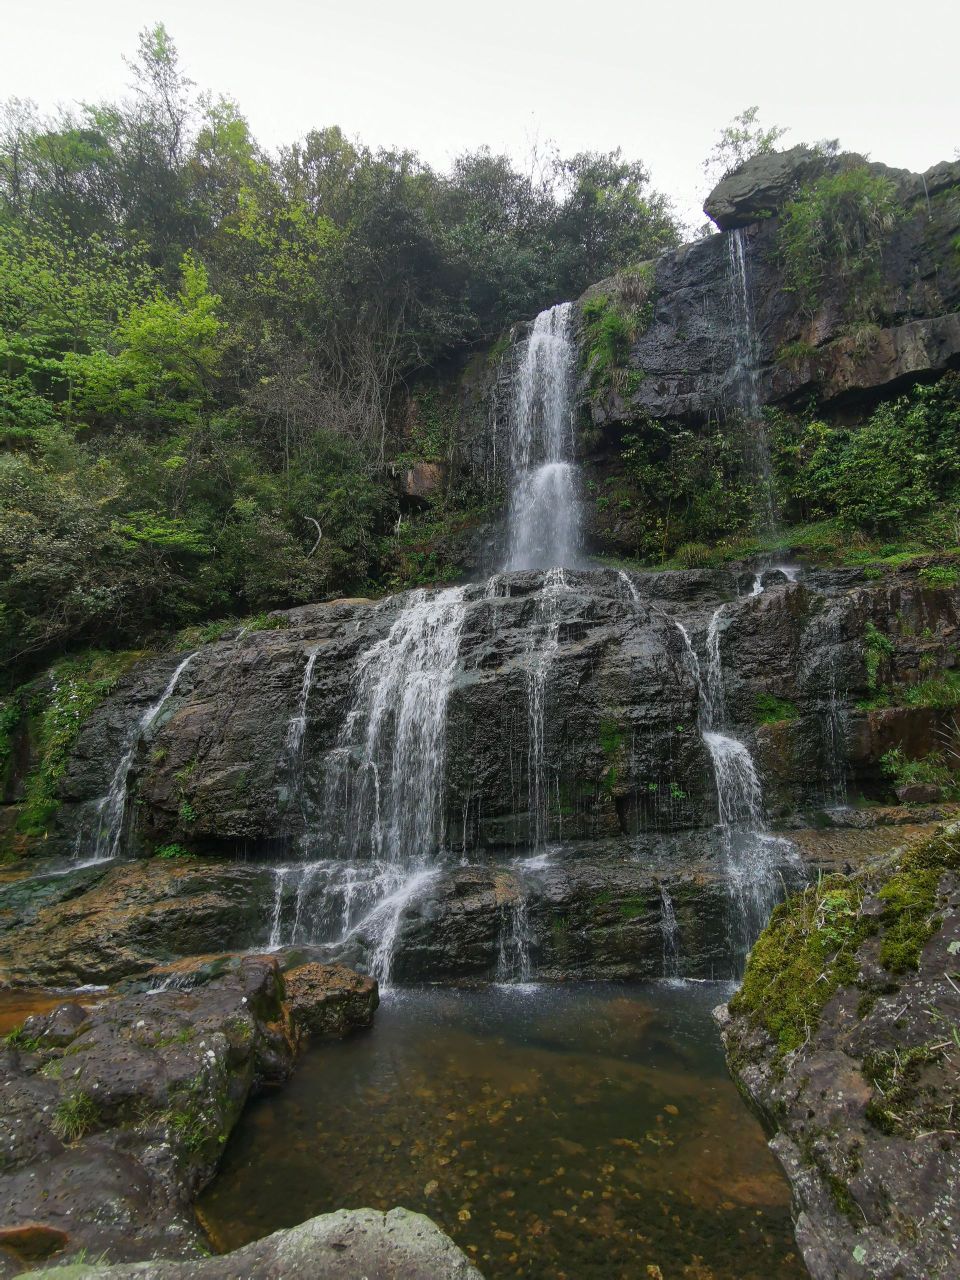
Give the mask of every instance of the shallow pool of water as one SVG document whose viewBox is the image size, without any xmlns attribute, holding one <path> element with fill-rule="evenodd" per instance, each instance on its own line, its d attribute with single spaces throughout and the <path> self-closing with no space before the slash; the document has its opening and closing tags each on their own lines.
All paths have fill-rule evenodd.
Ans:
<svg viewBox="0 0 960 1280">
<path fill-rule="evenodd" d="M 404 1206 L 428 1214 L 466 1250 L 488 1278 L 524 1276 L 568 1280 L 643 1280 L 661 1273 L 664 1280 L 773 1280 L 805 1275 L 793 1245 L 788 1189 L 760 1128 L 728 1078 L 710 1011 L 729 989 L 704 983 L 408 991 L 387 996 L 370 1032 L 310 1050 L 285 1089 L 260 1097 L 248 1108 L 228 1145 L 221 1173 L 200 1201 L 199 1214 L 217 1248 L 230 1249 L 321 1212 L 340 1208 Z"/>
</svg>

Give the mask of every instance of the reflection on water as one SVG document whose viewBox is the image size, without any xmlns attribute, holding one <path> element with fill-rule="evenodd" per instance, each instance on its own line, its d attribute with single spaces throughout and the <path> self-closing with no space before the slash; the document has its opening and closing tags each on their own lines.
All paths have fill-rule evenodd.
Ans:
<svg viewBox="0 0 960 1280">
<path fill-rule="evenodd" d="M 318 1213 L 340 1208 L 403 1206 L 427 1213 L 466 1250 L 489 1279 L 518 1276 L 573 1280 L 634 1280 L 662 1274 L 664 1280 L 777 1280 L 805 1274 L 793 1248 L 788 1188 L 753 1117 L 748 1113 L 728 1077 L 709 1010 L 728 993 L 720 984 L 646 984 L 404 992 L 388 997 L 371 1032 L 307 1053 L 289 1086 L 250 1105 L 228 1146 L 222 1171 L 203 1198 L 198 1212 L 218 1249 L 230 1249 Z"/>
</svg>

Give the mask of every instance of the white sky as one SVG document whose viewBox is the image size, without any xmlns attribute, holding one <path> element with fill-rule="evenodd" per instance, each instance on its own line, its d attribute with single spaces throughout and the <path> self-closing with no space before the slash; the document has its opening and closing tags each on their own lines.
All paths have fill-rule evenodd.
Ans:
<svg viewBox="0 0 960 1280">
<path fill-rule="evenodd" d="M 335 124 L 370 144 L 409 146 L 440 168 L 457 152 L 484 144 L 523 160 L 533 139 L 556 142 L 563 152 L 621 147 L 628 158 L 641 158 L 688 222 L 698 226 L 705 183 L 700 166 L 721 127 L 745 107 L 758 103 L 763 121 L 792 127 L 782 145 L 828 137 L 891 165 L 921 170 L 960 148 L 960 0 L 739 0 L 738 4 L 637 0 L 468 0 L 149 0 L 0 0 L 0 97 L 31 97 L 45 109 L 59 103 L 120 95 L 130 79 L 120 54 L 133 54 L 141 27 L 163 20 L 178 45 L 185 70 L 202 87 L 236 98 L 260 141 L 270 146 L 293 139 L 312 127 Z"/>
</svg>

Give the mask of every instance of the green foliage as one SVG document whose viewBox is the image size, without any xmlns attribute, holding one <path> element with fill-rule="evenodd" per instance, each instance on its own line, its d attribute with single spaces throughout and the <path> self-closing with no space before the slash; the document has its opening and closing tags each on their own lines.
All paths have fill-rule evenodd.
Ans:
<svg viewBox="0 0 960 1280">
<path fill-rule="evenodd" d="M 721 130 L 719 137 L 703 165 L 704 170 L 715 182 L 730 175 L 747 160 L 758 154 L 766 154 L 775 150 L 777 142 L 790 130 L 776 125 L 766 128 L 758 121 L 759 107 L 754 105 L 745 109 Z"/>
<path fill-rule="evenodd" d="M 15 1028 L 4 1037 L 2 1042 L 7 1048 L 20 1050 L 24 1052 L 36 1052 L 42 1048 L 42 1042 L 39 1037 L 27 1035 L 23 1025 Z"/>
<path fill-rule="evenodd" d="M 613 279 L 608 292 L 594 294 L 581 305 L 582 326 L 581 358 L 590 383 L 592 396 L 599 397 L 610 391 L 629 395 L 635 391 L 644 378 L 643 370 L 629 368 L 631 345 L 648 327 L 653 315 L 652 282 L 653 277 L 652 264 L 645 263 L 621 273 Z"/>
<path fill-rule="evenodd" d="M 872 174 L 866 164 L 856 164 L 804 185 L 798 195 L 780 211 L 779 246 L 787 288 L 794 292 L 802 309 L 812 315 L 818 306 L 827 278 L 840 282 L 847 299 L 850 317 L 871 317 L 875 306 L 883 239 L 898 214 L 896 189 L 890 178 Z"/>
<path fill-rule="evenodd" d="M 884 661 L 893 655 L 894 651 L 893 643 L 887 636 L 880 632 L 872 621 L 868 621 L 865 626 L 864 637 L 864 650 L 867 684 L 870 689 L 877 689 L 881 667 Z"/>
<path fill-rule="evenodd" d="M 954 501 L 960 484 L 960 379 L 951 373 L 934 384 L 915 387 L 908 396 L 880 404 L 867 421 L 858 426 L 837 426 L 814 420 L 806 422 L 770 413 L 779 503 L 787 518 L 798 516 L 802 519 L 835 518 L 844 529 L 880 533 L 912 528 L 939 501 Z"/>
<path fill-rule="evenodd" d="M 130 66 L 134 93 L 122 101 L 63 109 L 45 119 L 30 104 L 10 103 L 0 121 L 0 440 L 0 666 L 21 677 L 64 652 L 89 644 L 130 645 L 145 636 L 316 600 L 401 576 L 390 537 L 400 505 L 392 475 L 404 457 L 447 458 L 456 405 L 421 389 L 409 435 L 399 403 L 417 377 L 563 297 L 677 242 L 676 222 L 642 166 L 612 152 L 546 156 L 531 176 L 486 149 L 461 156 L 442 174 L 408 151 L 368 149 L 333 127 L 315 130 L 273 156 L 260 151 L 236 105 L 201 94 L 182 72 L 172 37 L 159 25 L 144 31 Z M 451 571 L 441 552 L 417 552 L 409 577 L 440 581 Z"/>
<path fill-rule="evenodd" d="M 908 759 L 901 746 L 889 749 L 881 758 L 881 766 L 885 774 L 892 779 L 896 786 L 919 784 L 927 784 L 943 787 L 952 786 L 954 779 L 943 752 L 934 751 L 919 759 Z"/>
<path fill-rule="evenodd" d="M 154 851 L 154 856 L 162 860 L 179 859 L 193 859 L 197 856 L 181 844 L 175 842 L 158 846 Z"/>
<path fill-rule="evenodd" d="M 765 692 L 761 692 L 755 698 L 755 713 L 758 723 L 765 724 L 779 723 L 799 719 L 799 711 L 795 704 Z"/>
<path fill-rule="evenodd" d="M 875 697 L 860 704 L 860 708 L 866 710 L 877 709 L 892 706 L 927 707 L 950 709 L 960 706 L 960 671 L 947 670 L 937 675 L 910 685 L 887 688 L 879 691 Z"/>
<path fill-rule="evenodd" d="M 92 651 L 74 658 L 62 660 L 51 668 L 47 682 L 34 690 L 29 697 L 30 714 L 35 726 L 36 764 L 24 783 L 24 801 L 18 821 L 18 830 L 24 835 L 40 837 L 46 834 L 51 818 L 59 807 L 58 784 L 65 771 L 71 750 L 81 727 L 94 708 L 111 693 L 121 675 L 144 655 L 141 651 L 110 653 Z"/>
<path fill-rule="evenodd" d="M 960 580 L 960 571 L 955 565 L 931 565 L 920 570 L 917 577 L 923 584 L 935 587 L 944 587 L 948 588 L 956 586 Z"/>
<path fill-rule="evenodd" d="M 674 553 L 674 558 L 681 567 L 691 569 L 705 567 L 710 563 L 711 555 L 710 548 L 699 542 L 686 542 L 677 547 Z"/>
<path fill-rule="evenodd" d="M 95 1128 L 99 1120 L 99 1109 L 91 1096 L 81 1090 L 61 1098 L 54 1111 L 52 1125 L 55 1134 L 64 1141 L 70 1143 L 75 1142 Z"/>
</svg>

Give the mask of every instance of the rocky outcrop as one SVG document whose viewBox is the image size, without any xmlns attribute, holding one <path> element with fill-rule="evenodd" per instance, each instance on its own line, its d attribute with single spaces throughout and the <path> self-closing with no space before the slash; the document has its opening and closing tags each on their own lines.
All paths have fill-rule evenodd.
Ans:
<svg viewBox="0 0 960 1280">
<path fill-rule="evenodd" d="M 720 181 L 704 201 L 704 211 L 722 231 L 736 229 L 776 215 L 804 184 L 857 163 L 865 163 L 864 158 L 847 154 L 831 155 L 824 150 L 800 144 L 784 151 L 771 151 L 753 156 Z M 960 162 L 939 162 L 921 175 L 871 162 L 870 170 L 887 178 L 894 184 L 901 200 L 907 202 L 923 197 L 930 198 L 960 183 Z"/>
<path fill-rule="evenodd" d="M 459 659 L 446 710 L 446 771 L 441 781 L 449 851 L 397 920 L 394 976 L 400 981 L 516 974 L 523 943 L 537 973 L 589 977 L 656 976 L 664 967 L 663 911 L 667 898 L 676 916 L 686 974 L 729 972 L 727 858 L 714 830 L 718 808 L 709 756 L 699 733 L 697 678 L 678 623 L 705 661 L 707 627 L 716 615 L 728 728 L 749 747 L 761 771 L 771 825 L 790 831 L 827 821 L 863 828 L 879 815 L 839 808 L 849 795 L 894 799 L 881 759 L 895 746 L 912 759 L 942 747 L 953 731 L 953 710 L 908 703 L 917 684 L 947 672 L 938 700 L 943 705 L 960 644 L 959 593 L 919 562 L 875 577 L 855 568 L 789 575 L 768 569 L 757 592 L 754 576 L 733 570 L 623 575 L 607 570 L 566 573 L 561 590 L 546 594 L 541 574 L 513 573 L 465 590 Z M 327 789 L 327 760 L 351 758 L 357 744 L 337 744 L 349 711 L 357 662 L 396 621 L 406 597 L 379 602 L 345 601 L 294 610 L 278 619 L 285 625 L 212 644 L 200 650 L 136 754 L 130 776 L 128 850 L 185 843 L 205 856 L 94 866 L 5 887 L 0 902 L 0 972 L 15 983 L 111 982 L 192 955 L 293 940 L 321 947 L 300 962 L 335 959 L 366 967 L 376 929 L 352 928 L 340 952 L 322 949 L 342 932 L 323 860 L 338 857 L 329 840 L 345 817 Z M 81 847 L 133 719 L 169 680 L 169 660 L 133 671 L 85 725 L 63 784 L 62 848 Z M 532 849 L 531 799 L 536 785 L 545 799 L 543 836 L 558 849 Z M 301 750 L 291 756 L 290 734 L 312 658 Z M 541 722 L 531 698 L 531 673 L 548 649 Z M 783 873 L 788 883 L 798 870 L 783 845 Z M 882 689 L 884 706 L 863 708 Z"/>
<path fill-rule="evenodd" d="M 370 1026 L 378 1003 L 377 983 L 372 979 L 356 973 L 342 965 L 324 965 L 314 961 L 287 969 L 284 976 L 285 1002 L 289 1024 L 299 1045 L 313 1039 L 343 1036 L 356 1029 Z"/>
<path fill-rule="evenodd" d="M 762 594 L 752 594 L 753 576 L 733 569 L 633 575 L 634 602 L 623 576 L 612 571 L 568 572 L 548 618 L 541 574 L 502 574 L 491 586 L 467 587 L 458 666 L 447 709 L 445 802 L 450 840 L 457 851 L 484 856 L 527 846 L 531 777 L 529 672 L 547 638 L 557 635 L 545 685 L 543 765 L 550 779 L 549 836 L 573 841 L 712 827 L 716 812 L 710 765 L 697 730 L 697 686 L 677 623 L 682 622 L 703 655 L 709 619 L 721 604 L 720 639 L 730 729 L 771 762 L 765 774 L 775 815 L 836 801 L 840 780 L 881 799 L 889 788 L 880 771 L 879 755 L 902 739 L 910 756 L 931 749 L 938 719 L 900 706 L 865 713 L 857 705 L 871 696 L 864 649 L 868 623 L 890 644 L 875 677 L 884 686 L 905 687 L 954 665 L 960 632 L 958 589 L 928 582 L 922 560 L 875 580 L 857 568 L 808 572 L 792 583 L 779 570 L 766 572 Z M 406 599 L 402 595 L 380 602 L 341 602 L 292 610 L 280 628 L 203 647 L 138 752 L 131 775 L 131 850 L 178 841 L 194 849 L 271 857 L 322 820 L 325 759 L 347 717 L 357 660 L 393 624 Z M 168 676 L 169 662 L 139 667 L 84 726 L 63 784 L 62 848 L 81 847 L 99 796 L 106 790 L 131 719 Z M 209 911 L 212 951 L 233 947 L 237 933 L 267 928 L 243 887 L 261 871 L 227 867 L 216 899 L 194 909 Z M 167 873 L 157 864 L 158 901 L 137 936 L 138 947 L 192 889 L 189 863 Z M 301 770 L 289 754 L 288 735 L 310 654 L 314 655 Z M 786 717 L 771 727 L 758 699 L 772 696 Z"/>
<path fill-rule="evenodd" d="M 5 1104 L 0 1122 L 0 1201 L 3 1205 L 1 1225 L 7 1230 L 36 1226 L 65 1236 L 58 1251 L 109 1251 L 112 1258 L 150 1258 L 158 1253 L 195 1255 L 201 1238 L 188 1205 L 216 1168 L 226 1139 L 252 1087 L 260 1080 L 285 1078 L 293 1059 L 282 1021 L 282 983 L 276 959 L 249 958 L 196 991 L 169 990 L 99 999 L 92 1005 L 82 996 L 48 1014 L 30 1017 L 3 1050 L 2 1073 Z M 16 1252 L 17 1240 L 7 1236 L 6 1247 Z"/>
<path fill-rule="evenodd" d="M 804 144 L 782 151 L 771 151 L 753 156 L 720 181 L 704 201 L 704 211 L 722 231 L 731 230 L 773 216 L 795 193 L 800 183 L 818 177 L 823 173 L 827 161 L 823 154 Z"/>
<path fill-rule="evenodd" d="M 649 317 L 635 337 L 628 359 L 627 390 L 612 389 L 588 400 L 592 421 L 603 430 L 599 441 L 584 436 L 584 450 L 591 459 L 619 446 L 618 430 L 643 428 L 645 418 L 697 427 L 744 409 L 742 307 L 734 296 L 744 283 L 739 277 L 738 258 L 741 254 L 755 331 L 751 335 L 751 395 L 759 405 L 791 406 L 815 400 L 827 409 L 874 404 L 878 397 L 960 365 L 960 331 L 956 313 L 960 298 L 960 262 L 952 247 L 960 230 L 960 163 L 941 164 L 921 176 L 870 163 L 868 172 L 891 181 L 899 209 L 880 246 L 871 315 L 851 314 L 849 292 L 840 272 L 831 274 L 820 297 L 801 298 L 787 287 L 782 264 L 779 210 L 801 185 L 818 176 L 860 162 L 858 156 L 822 157 L 802 147 L 754 158 L 727 179 L 708 198 L 706 208 L 725 231 L 661 255 L 647 266 Z M 617 278 L 595 285 L 590 292 L 614 296 L 621 285 Z M 733 235 L 739 236 L 740 253 L 731 246 Z"/>
<path fill-rule="evenodd" d="M 154 859 L 148 864 L 133 863 L 95 866 L 68 875 L 47 877 L 10 885 L 0 896 L 0 982 L 7 984 L 58 985 L 109 984 L 179 957 L 266 944 L 273 879 L 267 869 L 239 864 L 203 864 L 191 859 Z"/>
<path fill-rule="evenodd" d="M 960 1019 L 956 956 L 960 948 L 960 825 L 943 828 L 849 877 L 832 876 L 778 910 L 750 956 L 742 990 L 718 1016 L 730 1066 L 744 1094 L 777 1132 L 771 1144 L 792 1184 L 797 1215 L 796 1236 L 813 1280 L 918 1280 L 959 1274 L 960 1158 L 955 1119 L 960 1096 L 955 1029 Z"/>
<path fill-rule="evenodd" d="M 398 1208 L 383 1213 L 371 1209 L 343 1210 L 319 1216 L 220 1257 L 188 1262 L 155 1261 L 137 1265 L 79 1265 L 27 1273 L 22 1280 L 37 1280 L 41 1276 L 55 1276 L 62 1280 L 195 1280 L 267 1280 L 296 1275 L 315 1280 L 349 1280 L 361 1276 L 385 1280 L 481 1280 L 480 1272 L 470 1263 L 465 1254 L 424 1215 Z"/>
<path fill-rule="evenodd" d="M 0 1123 L 0 1272 L 6 1255 L 23 1262 L 54 1254 L 59 1262 L 83 1249 L 95 1255 L 107 1250 L 113 1260 L 199 1255 L 203 1242 L 189 1205 L 217 1168 L 227 1138 L 252 1090 L 262 1083 L 284 1081 L 293 1067 L 295 1049 L 313 1036 L 341 1035 L 369 1023 L 377 1003 L 377 983 L 341 967 L 302 963 L 302 957 L 226 955 L 186 959 L 98 995 L 79 994 L 48 1013 L 31 1016 L 7 1041 L 0 1063 L 5 1104 Z M 282 971 L 284 958 L 293 962 L 288 993 Z"/>
</svg>

